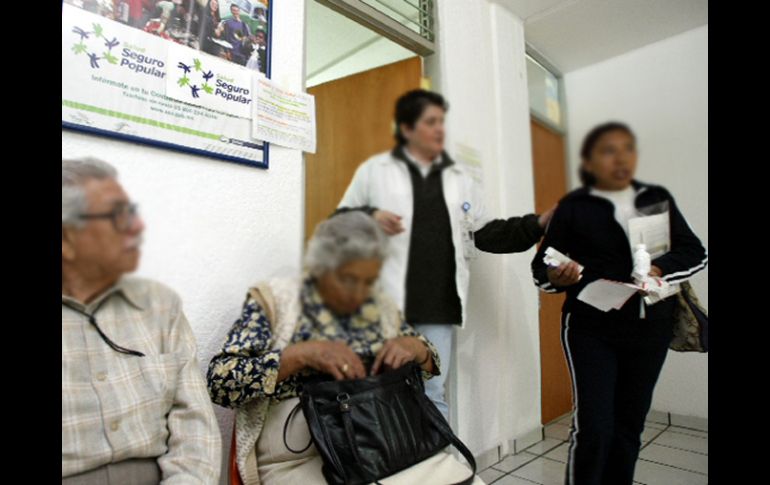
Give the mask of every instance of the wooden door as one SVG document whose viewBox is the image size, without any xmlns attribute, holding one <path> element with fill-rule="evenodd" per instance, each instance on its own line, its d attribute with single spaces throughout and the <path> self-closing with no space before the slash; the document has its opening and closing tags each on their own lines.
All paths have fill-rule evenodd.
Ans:
<svg viewBox="0 0 770 485">
<path fill-rule="evenodd" d="M 359 165 L 372 155 L 392 148 L 395 142 L 393 136 L 393 114 L 396 100 L 407 91 L 420 88 L 422 76 L 422 60 L 419 56 L 408 59 L 312 87 L 306 91 L 315 96 L 317 127 L 317 153 L 306 155 L 305 198 L 305 242 L 310 238 L 316 225 L 328 217 L 336 208 Z"/>
<path fill-rule="evenodd" d="M 560 325 L 561 307 L 565 298 L 565 294 L 547 294 L 540 291 L 540 330 L 542 423 L 546 424 L 569 412 L 572 406 L 571 381 L 561 342 Z M 537 213 L 541 213 L 551 208 L 567 192 L 567 185 L 564 137 L 542 123 L 532 118 L 531 125 L 536 206 Z"/>
</svg>

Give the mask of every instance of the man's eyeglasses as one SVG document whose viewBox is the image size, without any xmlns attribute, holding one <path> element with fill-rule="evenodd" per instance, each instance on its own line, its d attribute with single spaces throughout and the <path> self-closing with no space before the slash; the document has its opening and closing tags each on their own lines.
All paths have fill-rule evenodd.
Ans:
<svg viewBox="0 0 770 485">
<path fill-rule="evenodd" d="M 138 214 L 137 204 L 132 203 L 130 204 L 122 204 L 117 206 L 111 212 L 98 214 L 80 214 L 78 219 L 110 219 L 117 232 L 127 232 L 132 226 Z"/>
</svg>

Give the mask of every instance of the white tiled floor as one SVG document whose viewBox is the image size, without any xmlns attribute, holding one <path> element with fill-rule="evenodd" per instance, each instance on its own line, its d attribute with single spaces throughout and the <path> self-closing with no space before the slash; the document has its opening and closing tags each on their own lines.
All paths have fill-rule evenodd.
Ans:
<svg viewBox="0 0 770 485">
<path fill-rule="evenodd" d="M 666 420 L 652 414 L 642 435 L 642 447 L 635 471 L 635 483 L 646 485 L 699 485 L 708 483 L 708 434 L 707 421 L 682 422 L 680 426 L 666 424 Z M 569 446 L 568 437 L 570 416 L 566 416 L 545 428 L 545 440 L 538 442 L 514 455 L 510 455 L 480 473 L 481 478 L 488 484 L 503 485 L 563 485 Z"/>
<path fill-rule="evenodd" d="M 544 454 L 557 447 L 565 441 L 567 440 L 567 436 L 563 439 L 558 439 L 550 438 L 546 437 L 545 439 L 523 450 L 526 453 L 538 455 Z"/>
<path fill-rule="evenodd" d="M 495 464 L 490 467 L 506 473 L 513 471 L 515 469 L 519 468 L 529 462 L 534 461 L 536 457 L 526 453 L 521 453 L 514 455 L 510 455 L 506 457 L 501 461 Z"/>
</svg>

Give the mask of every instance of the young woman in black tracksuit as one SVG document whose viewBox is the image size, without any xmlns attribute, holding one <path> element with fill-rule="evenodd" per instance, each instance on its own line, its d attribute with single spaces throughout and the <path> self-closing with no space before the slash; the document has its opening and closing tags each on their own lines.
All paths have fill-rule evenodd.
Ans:
<svg viewBox="0 0 770 485">
<path fill-rule="evenodd" d="M 640 214 L 636 211 L 667 201 L 670 220 L 670 251 L 652 261 L 650 274 L 671 283 L 683 282 L 708 264 L 706 251 L 683 217 L 670 193 L 662 187 L 640 183 L 633 179 L 637 157 L 634 135 L 628 127 L 619 123 L 608 123 L 595 128 L 585 138 L 581 152 L 583 187 L 568 194 L 561 200 L 548 228 L 542 244 L 532 263 L 533 275 L 538 286 L 545 292 L 568 292 L 562 311 L 562 341 L 572 377 L 574 410 L 566 478 L 567 485 L 631 485 L 641 442 L 640 438 L 651 403 L 653 390 L 664 362 L 672 336 L 673 316 L 676 298 L 670 297 L 652 305 L 645 305 L 642 294 L 636 294 L 619 310 L 601 311 L 576 298 L 587 284 L 598 279 L 632 282 L 632 249 L 629 242 L 627 220 Z M 547 247 L 553 247 L 576 262 L 548 268 L 543 259 Z M 576 263 L 584 266 L 581 278 Z"/>
</svg>

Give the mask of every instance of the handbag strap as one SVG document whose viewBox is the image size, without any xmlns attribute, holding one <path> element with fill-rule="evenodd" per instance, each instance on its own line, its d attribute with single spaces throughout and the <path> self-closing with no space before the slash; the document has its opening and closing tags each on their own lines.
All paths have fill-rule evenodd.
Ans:
<svg viewBox="0 0 770 485">
<path fill-rule="evenodd" d="M 295 450 L 290 447 L 287 440 L 287 431 L 290 422 L 302 406 L 301 400 L 292 410 L 289 414 L 284 424 L 283 433 L 284 446 L 291 452 L 295 454 L 301 454 L 308 450 L 313 443 L 313 438 L 312 434 L 309 442 L 307 446 L 301 450 Z M 342 476 L 345 483 L 348 483 L 347 475 L 344 469 L 339 464 L 339 459 L 337 456 L 333 446 L 329 446 L 328 449 L 334 455 L 332 459 L 336 462 L 333 466 L 336 471 Z M 349 442 L 352 434 L 352 421 L 349 428 L 347 422 L 345 426 L 348 437 Z M 355 447 L 353 447 L 356 458 L 360 463 L 360 458 Z M 378 485 L 382 485 L 378 482 L 374 482 Z"/>
<path fill-rule="evenodd" d="M 458 449 L 471 466 L 472 470 L 472 474 L 466 479 L 451 485 L 471 485 L 475 478 L 477 467 L 474 456 L 466 446 L 454 433 L 448 425 L 443 417 L 432 402 L 418 386 L 415 386 L 415 394 L 422 408 L 426 413 L 430 421 L 448 441 Z"/>
<path fill-rule="evenodd" d="M 284 424 L 283 431 L 283 436 L 284 444 L 289 451 L 295 454 L 299 454 L 303 453 L 309 449 L 313 442 L 311 437 L 310 441 L 306 447 L 301 450 L 295 450 L 290 447 L 287 441 L 287 432 L 290 421 L 294 417 L 301 406 L 301 403 L 298 403 L 292 410 L 289 414 Z"/>
</svg>

